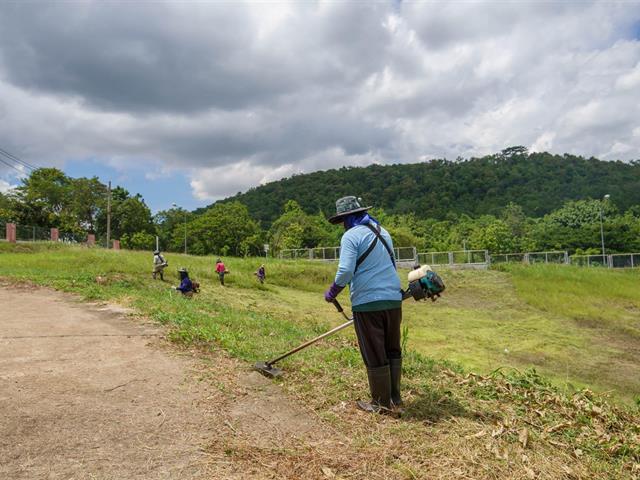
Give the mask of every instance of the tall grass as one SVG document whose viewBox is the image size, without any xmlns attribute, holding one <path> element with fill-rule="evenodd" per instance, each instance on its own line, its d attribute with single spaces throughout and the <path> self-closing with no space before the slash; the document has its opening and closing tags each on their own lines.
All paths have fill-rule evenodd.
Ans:
<svg viewBox="0 0 640 480">
<path fill-rule="evenodd" d="M 420 354 L 420 358 L 434 358 L 480 372 L 488 372 L 504 366 L 524 369 L 534 366 L 557 384 L 569 389 L 586 386 L 599 390 L 613 391 L 620 398 L 632 400 L 640 395 L 640 273 L 550 266 L 510 267 L 503 271 L 441 271 L 448 289 L 436 304 L 410 301 L 404 303 L 404 342 L 409 350 Z M 336 264 L 317 262 L 302 262 L 257 258 L 224 258 L 230 272 L 222 288 L 214 271 L 215 258 L 168 254 L 167 282 L 153 281 L 151 277 L 152 255 L 146 252 L 108 251 L 99 248 L 65 247 L 45 243 L 39 244 L 0 245 L 0 276 L 32 281 L 63 290 L 76 292 L 89 299 L 114 300 L 132 305 L 142 313 L 172 326 L 172 338 L 185 343 L 200 343 L 222 348 L 247 361 L 264 360 L 338 324 L 343 320 L 323 299 L 322 292 L 333 279 Z M 354 334 L 347 330 L 333 339 L 299 354 L 286 361 L 301 368 L 308 368 L 308 361 L 321 362 L 321 355 L 341 358 L 349 365 L 360 365 Z M 191 302 L 169 290 L 170 283 L 177 284 L 177 269 L 183 265 L 202 286 L 202 293 Z M 266 266 L 267 283 L 260 285 L 254 273 L 263 262 Z M 345 291 L 339 300 L 348 308 L 348 295 Z M 399 273 L 405 284 L 406 270 Z"/>
<path fill-rule="evenodd" d="M 429 438 L 436 434 L 447 458 L 462 448 L 474 449 L 466 455 L 486 462 L 483 471 L 502 472 L 503 478 L 524 478 L 523 464 L 531 465 L 522 453 L 518 432 L 530 428 L 536 445 L 527 451 L 542 473 L 540 478 L 559 478 L 560 466 L 546 461 L 564 444 L 565 458 L 580 448 L 584 455 L 574 461 L 592 470 L 586 478 L 631 478 L 630 470 L 640 458 L 638 415 L 629 409 L 608 406 L 589 392 L 563 396 L 535 372 L 499 368 L 504 366 L 527 367 L 535 365 L 558 384 L 588 385 L 601 389 L 614 389 L 619 397 L 628 401 L 640 392 L 636 336 L 628 346 L 620 342 L 621 323 L 638 304 L 638 293 L 632 289 L 638 274 L 536 267 L 504 271 L 442 271 L 448 289 L 437 304 L 405 302 L 403 310 L 404 388 L 407 409 L 404 422 L 388 423 L 356 418 L 342 407 L 351 399 L 368 397 L 366 378 L 354 334 L 348 329 L 281 362 L 287 374 L 281 385 L 354 440 L 361 454 L 377 447 L 372 460 L 401 472 L 391 478 L 402 478 L 430 463 L 434 442 Z M 333 279 L 335 264 L 286 261 L 258 258 L 224 258 L 230 272 L 222 288 L 214 271 L 214 258 L 167 254 L 170 265 L 163 282 L 151 279 L 152 255 L 144 252 L 108 251 L 96 248 L 20 244 L 16 246 L 0 245 L 0 276 L 13 282 L 27 281 L 76 293 L 88 299 L 114 301 L 131 306 L 139 313 L 168 326 L 169 335 L 176 343 L 208 349 L 223 349 L 244 362 L 248 371 L 253 362 L 268 359 L 344 321 L 323 298 L 322 291 Z M 177 269 L 184 265 L 202 286 L 202 292 L 189 301 L 168 287 L 178 282 Z M 580 323 L 579 318 L 592 308 L 591 296 L 598 293 L 612 305 L 614 316 L 601 315 L 597 329 Z M 510 462 L 487 456 L 487 446 L 511 451 Z M 253 274 L 262 262 L 266 264 L 267 283 L 261 286 Z M 563 292 L 576 298 L 570 309 L 563 302 Z M 465 375 L 461 365 L 489 375 Z M 504 434 L 482 436 L 497 425 Z M 621 286 L 600 290 L 600 286 L 620 281 Z M 348 295 L 344 292 L 340 301 L 348 308 Z M 558 424 L 572 426 L 555 433 Z M 544 292 L 548 300 L 540 300 L 538 292 Z M 388 439 L 400 439 L 398 448 Z M 594 416 L 593 404 L 601 414 Z M 603 431 L 609 440 L 602 443 Z"/>
<path fill-rule="evenodd" d="M 618 330 L 640 340 L 640 270 L 603 270 L 599 268 L 587 268 L 560 266 L 524 266 L 508 268 L 518 294 L 528 303 L 542 311 L 564 316 L 592 326 Z"/>
</svg>

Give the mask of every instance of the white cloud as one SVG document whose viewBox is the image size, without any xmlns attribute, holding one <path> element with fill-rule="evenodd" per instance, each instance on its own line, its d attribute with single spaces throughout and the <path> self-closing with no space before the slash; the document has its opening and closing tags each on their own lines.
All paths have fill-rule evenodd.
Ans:
<svg viewBox="0 0 640 480">
<path fill-rule="evenodd" d="M 16 185 L 12 185 L 8 182 L 4 180 L 0 179 L 0 193 L 5 193 L 12 189 L 16 187 Z"/>
<path fill-rule="evenodd" d="M 192 174 L 191 186 L 196 197 L 201 200 L 213 201 L 227 197 L 244 190 L 249 186 L 256 186 L 296 174 L 341 167 L 345 165 L 360 166 L 365 166 L 381 162 L 381 157 L 372 154 L 358 155 L 347 155 L 344 150 L 337 148 L 331 148 L 315 154 L 295 163 L 288 163 L 273 167 L 262 165 L 258 161 L 244 160 L 232 164 L 210 168 L 201 168 Z"/>
<path fill-rule="evenodd" d="M 624 160 L 637 158 L 640 150 L 640 42 L 631 32 L 640 16 L 638 4 L 619 2 L 454 2 L 424 1 L 376 3 L 318 1 L 282 4 L 245 2 L 217 4 L 143 3 L 114 6 L 106 3 L 0 5 L 0 146 L 32 161 L 61 166 L 68 159 L 101 158 L 122 170 L 145 163 L 149 181 L 181 171 L 190 175 L 194 195 L 201 200 L 217 199 L 282 176 L 345 165 L 410 162 L 426 158 L 483 155 L 513 145 L 528 145 L 532 149 Z"/>
</svg>

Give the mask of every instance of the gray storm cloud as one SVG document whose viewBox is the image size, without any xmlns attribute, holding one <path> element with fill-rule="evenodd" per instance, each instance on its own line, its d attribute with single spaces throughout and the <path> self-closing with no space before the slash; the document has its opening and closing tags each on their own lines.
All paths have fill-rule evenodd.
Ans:
<svg viewBox="0 0 640 480">
<path fill-rule="evenodd" d="M 75 3 L 4 2 L 0 11 L 0 146 L 41 163 L 63 165 L 66 159 L 103 158 L 126 170 L 127 159 L 148 160 L 161 169 L 180 169 L 192 177 L 193 194 L 202 199 L 220 198 L 260 183 L 296 173 L 348 165 L 412 162 L 425 158 L 482 155 L 515 144 L 562 153 L 566 152 L 627 160 L 637 158 L 640 147 L 640 6 L 632 3 L 590 2 L 378 2 L 222 3 L 144 2 L 119 3 L 86 1 Z"/>
</svg>

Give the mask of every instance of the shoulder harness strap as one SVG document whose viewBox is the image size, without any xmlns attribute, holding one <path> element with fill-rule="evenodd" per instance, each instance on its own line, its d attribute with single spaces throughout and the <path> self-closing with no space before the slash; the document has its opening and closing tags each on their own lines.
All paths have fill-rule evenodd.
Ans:
<svg viewBox="0 0 640 480">
<path fill-rule="evenodd" d="M 377 224 L 375 228 L 369 223 L 363 225 L 372 231 L 376 237 L 367 249 L 356 261 L 356 265 L 354 269 L 354 275 L 360 265 L 369 255 L 373 250 L 378 242 L 379 240 L 386 249 L 395 270 L 396 266 L 395 263 L 395 259 L 392 251 L 380 233 L 380 226 Z"/>
</svg>

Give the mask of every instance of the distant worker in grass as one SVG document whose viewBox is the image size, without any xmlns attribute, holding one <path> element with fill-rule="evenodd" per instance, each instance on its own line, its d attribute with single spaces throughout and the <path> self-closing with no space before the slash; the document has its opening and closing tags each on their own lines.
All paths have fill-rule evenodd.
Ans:
<svg viewBox="0 0 640 480">
<path fill-rule="evenodd" d="M 168 266 L 168 262 L 164 258 L 159 250 L 154 250 L 153 267 L 153 271 L 152 275 L 155 280 L 158 274 L 160 278 L 164 282 L 163 274 L 163 270 Z"/>
<path fill-rule="evenodd" d="M 191 298 L 196 291 L 194 287 L 194 284 L 190 278 L 188 272 L 186 268 L 183 267 L 178 270 L 180 281 L 181 282 L 179 286 L 174 288 L 182 293 L 186 297 Z"/>
<path fill-rule="evenodd" d="M 266 278 L 266 275 L 265 266 L 263 263 L 256 272 L 255 274 L 260 283 L 263 284 Z"/>
<path fill-rule="evenodd" d="M 220 283 L 223 287 L 224 285 L 224 280 L 225 274 L 229 273 L 224 264 L 220 258 L 219 257 L 216 261 L 216 265 L 215 270 L 219 277 Z"/>
<path fill-rule="evenodd" d="M 392 240 L 388 232 L 366 211 L 372 207 L 362 207 L 359 199 L 353 196 L 339 198 L 336 203 L 336 214 L 328 220 L 334 224 L 343 223 L 345 231 L 341 240 L 339 266 L 333 283 L 325 293 L 325 301 L 332 302 L 348 283 L 354 318 L 354 324 L 361 354 L 366 367 L 372 401 L 357 401 L 358 407 L 369 412 L 385 413 L 401 405 L 400 385 L 402 365 L 400 324 L 402 317 L 402 297 L 400 281 L 397 275 Z"/>
</svg>

